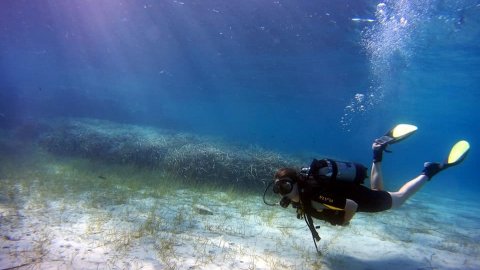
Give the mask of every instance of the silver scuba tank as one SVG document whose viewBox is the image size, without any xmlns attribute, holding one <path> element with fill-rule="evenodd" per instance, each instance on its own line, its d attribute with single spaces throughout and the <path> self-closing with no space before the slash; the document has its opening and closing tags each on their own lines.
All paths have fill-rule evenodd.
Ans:
<svg viewBox="0 0 480 270">
<path fill-rule="evenodd" d="M 311 164 L 309 168 L 302 168 L 301 174 L 310 177 L 312 177 L 316 180 L 331 181 L 333 180 L 345 182 L 349 182 L 355 184 L 363 184 L 365 179 L 367 176 L 367 168 L 361 164 L 353 162 L 343 161 L 338 161 L 331 159 L 324 159 L 320 160 L 314 159 Z"/>
</svg>

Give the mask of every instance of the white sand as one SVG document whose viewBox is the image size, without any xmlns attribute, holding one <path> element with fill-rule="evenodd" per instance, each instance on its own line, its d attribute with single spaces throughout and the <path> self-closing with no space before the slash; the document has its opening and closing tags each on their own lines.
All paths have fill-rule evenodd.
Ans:
<svg viewBox="0 0 480 270">
<path fill-rule="evenodd" d="M 421 193 L 399 210 L 378 214 L 358 214 L 348 227 L 335 227 L 317 221 L 315 225 L 323 225 L 319 231 L 322 239 L 318 244 L 323 254 L 317 255 L 310 233 L 302 220 L 297 220 L 293 209 L 284 210 L 279 207 L 270 207 L 263 204 L 260 196 L 233 199 L 223 192 L 203 194 L 188 190 L 181 190 L 161 198 L 141 197 L 128 199 L 128 203 L 94 208 L 85 201 L 73 202 L 65 198 L 43 202 L 36 200 L 34 194 L 21 198 L 22 205 L 0 203 L 0 269 L 87 269 L 392 269 L 480 269 L 480 225 L 479 204 L 464 201 L 459 208 L 457 202 L 447 199 L 440 199 L 433 194 Z M 215 215 L 205 215 L 197 212 L 194 207 L 198 203 L 214 211 Z"/>
</svg>

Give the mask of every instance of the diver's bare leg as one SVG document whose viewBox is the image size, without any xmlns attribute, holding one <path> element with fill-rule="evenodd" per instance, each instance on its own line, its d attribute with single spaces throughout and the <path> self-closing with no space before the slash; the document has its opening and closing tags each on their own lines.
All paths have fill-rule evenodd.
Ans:
<svg viewBox="0 0 480 270">
<path fill-rule="evenodd" d="M 371 188 L 373 190 L 383 190 L 384 188 L 383 179 L 383 175 L 381 166 L 381 162 L 374 162 L 372 165 L 370 180 Z"/>
<path fill-rule="evenodd" d="M 389 192 L 392 198 L 392 208 L 397 208 L 401 206 L 404 202 L 419 190 L 420 190 L 423 185 L 428 181 L 428 177 L 422 174 L 411 180 L 405 184 L 396 192 Z"/>
<path fill-rule="evenodd" d="M 383 175 L 381 165 L 382 158 L 384 149 L 385 149 L 386 145 L 382 144 L 380 140 L 376 139 L 372 145 L 373 155 L 373 162 L 372 166 L 370 179 L 371 189 L 374 190 L 384 190 Z"/>
</svg>

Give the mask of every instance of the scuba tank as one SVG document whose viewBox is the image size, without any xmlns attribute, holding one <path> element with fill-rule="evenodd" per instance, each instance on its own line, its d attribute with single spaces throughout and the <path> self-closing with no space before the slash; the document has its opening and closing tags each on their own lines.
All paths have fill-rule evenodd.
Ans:
<svg viewBox="0 0 480 270">
<path fill-rule="evenodd" d="M 302 168 L 300 174 L 306 179 L 314 178 L 312 179 L 325 182 L 332 181 L 340 181 L 345 183 L 358 184 L 358 185 L 363 184 L 365 179 L 367 176 L 367 168 L 361 164 L 352 162 L 341 161 L 337 161 L 332 159 L 322 159 L 320 160 L 314 159 L 311 164 L 310 167 Z"/>
</svg>

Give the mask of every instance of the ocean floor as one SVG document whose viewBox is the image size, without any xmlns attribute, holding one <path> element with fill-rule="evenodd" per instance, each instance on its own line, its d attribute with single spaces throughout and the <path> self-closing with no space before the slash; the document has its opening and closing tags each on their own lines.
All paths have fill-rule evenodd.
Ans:
<svg viewBox="0 0 480 270">
<path fill-rule="evenodd" d="M 348 227 L 337 227 L 317 221 L 322 239 L 318 244 L 321 254 L 317 254 L 309 231 L 303 220 L 297 220 L 294 209 L 285 209 L 263 205 L 261 194 L 241 193 L 233 189 L 197 184 L 193 186 L 182 180 L 158 171 L 144 171 L 123 166 L 104 165 L 80 159 L 54 157 L 40 151 L 25 157 L 1 157 L 0 170 L 0 269 L 357 269 L 480 269 L 480 203 L 471 201 L 459 202 L 425 190 L 418 194 L 401 209 L 378 214 L 358 214 Z"/>
</svg>

